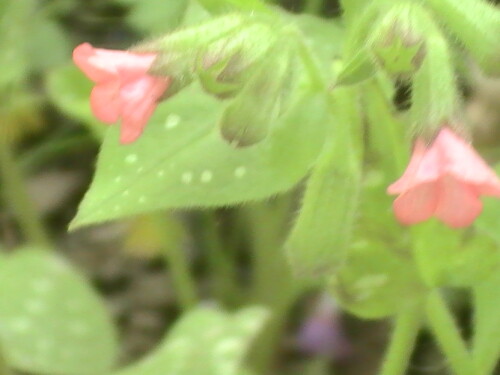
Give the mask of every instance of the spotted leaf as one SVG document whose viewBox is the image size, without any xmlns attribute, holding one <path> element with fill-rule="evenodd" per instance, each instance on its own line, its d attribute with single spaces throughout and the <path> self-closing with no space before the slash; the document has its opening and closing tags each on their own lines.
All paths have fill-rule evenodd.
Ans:
<svg viewBox="0 0 500 375">
<path fill-rule="evenodd" d="M 99 299 L 86 281 L 60 259 L 48 252 L 34 249 L 24 249 L 11 256 L 4 258 L 0 264 L 0 341 L 7 363 L 14 368 L 39 374 L 87 374 L 96 375 L 104 373 L 113 363 L 117 349 L 115 332 L 108 315 Z"/>
<path fill-rule="evenodd" d="M 116 375 L 225 375 L 235 375 L 246 374 L 241 367 L 241 363 L 251 341 L 263 324 L 267 315 L 266 311 L 260 308 L 252 307 L 231 315 L 215 310 L 203 308 L 192 311 L 182 318 L 171 331 L 157 350 L 138 363 L 116 373 Z"/>
<path fill-rule="evenodd" d="M 324 98 L 318 95 L 304 94 L 297 98 L 296 105 L 273 126 L 273 133 L 259 144 L 244 149 L 232 147 L 221 138 L 216 125 L 221 115 L 222 103 L 202 93 L 198 87 L 191 87 L 160 105 L 139 140 L 129 145 L 120 145 L 118 125 L 111 127 L 102 146 L 94 179 L 72 224 L 72 228 L 165 208 L 176 208 L 222 206 L 263 199 L 289 189 L 304 176 L 315 161 L 323 143 L 326 111 Z"/>
</svg>

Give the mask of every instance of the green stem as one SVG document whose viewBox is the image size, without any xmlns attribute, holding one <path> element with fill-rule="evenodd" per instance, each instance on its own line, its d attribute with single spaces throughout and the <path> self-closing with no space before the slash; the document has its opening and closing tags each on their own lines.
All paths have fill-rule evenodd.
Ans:
<svg viewBox="0 0 500 375">
<path fill-rule="evenodd" d="M 27 191 L 23 176 L 18 165 L 15 160 L 11 146 L 8 142 L 0 142 L 0 174 L 3 182 L 2 185 L 4 198 L 7 204 L 12 208 L 24 234 L 29 242 L 46 247 L 50 247 L 51 243 L 38 212 L 37 212 Z"/>
<path fill-rule="evenodd" d="M 169 270 L 171 274 L 173 284 L 183 310 L 188 310 L 196 306 L 198 302 L 198 295 L 195 281 L 191 274 L 188 259 L 183 249 L 182 242 L 172 245 L 171 241 L 162 238 L 162 240 L 165 245 L 163 250 L 164 258 L 169 266 Z M 157 223 L 160 228 L 160 233 L 164 233 L 161 229 L 167 223 L 162 215 L 157 215 L 156 218 Z"/>
<path fill-rule="evenodd" d="M 307 363 L 303 372 L 304 375 L 328 375 L 331 373 L 329 367 L 331 360 L 332 359 L 324 356 L 320 356 L 311 360 Z"/>
<path fill-rule="evenodd" d="M 68 154 L 84 149 L 88 149 L 95 145 L 95 140 L 91 137 L 87 135 L 75 135 L 57 139 L 50 142 L 44 143 L 37 147 L 30 150 L 30 152 L 19 161 L 20 165 L 24 171 L 34 170 L 47 163 L 57 158 L 61 158 Z"/>
<path fill-rule="evenodd" d="M 323 0 L 306 0 L 303 12 L 306 13 L 317 15 L 321 13 L 322 8 L 323 4 Z"/>
<path fill-rule="evenodd" d="M 379 375 L 404 375 L 413 351 L 417 336 L 421 326 L 422 316 L 421 310 L 418 307 L 413 310 L 401 313 L 396 319 L 395 326 L 391 341 L 381 370 Z"/>
<path fill-rule="evenodd" d="M 254 277 L 252 284 L 252 294 L 254 303 L 265 306 L 270 310 L 272 317 L 257 339 L 250 357 L 251 366 L 257 373 L 266 374 L 270 372 L 273 357 L 276 353 L 277 343 L 282 334 L 290 307 L 300 291 L 299 285 L 294 281 L 282 248 L 283 244 L 285 228 L 290 206 L 290 196 L 286 196 L 268 204 L 258 204 L 247 208 L 243 211 L 251 232 Z"/>
<path fill-rule="evenodd" d="M 432 331 L 436 340 L 449 361 L 451 367 L 456 375 L 474 375 L 475 372 L 471 356 L 457 328 L 453 318 L 439 292 L 435 291 L 429 294 L 426 306 L 426 315 Z"/>
<path fill-rule="evenodd" d="M 237 305 L 240 299 L 241 294 L 238 287 L 237 268 L 230 257 L 225 253 L 225 246 L 220 236 L 216 223 L 216 218 L 213 212 L 201 214 L 200 230 L 202 237 L 202 245 L 207 256 L 208 266 L 211 272 L 211 278 L 214 284 L 214 296 L 225 305 L 229 307 L 233 307 Z"/>
</svg>

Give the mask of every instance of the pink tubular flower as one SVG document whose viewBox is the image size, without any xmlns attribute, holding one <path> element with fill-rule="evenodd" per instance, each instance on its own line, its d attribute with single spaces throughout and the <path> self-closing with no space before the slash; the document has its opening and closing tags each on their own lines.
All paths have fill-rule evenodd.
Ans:
<svg viewBox="0 0 500 375">
<path fill-rule="evenodd" d="M 157 105 L 158 101 L 170 85 L 170 78 L 158 77 L 149 75 L 148 71 L 156 58 L 157 53 L 134 53 L 126 51 L 100 49 L 93 47 L 88 43 L 82 43 L 73 50 L 73 59 L 76 65 L 96 84 L 91 93 L 90 102 L 93 113 L 98 119 L 106 123 L 113 123 L 121 119 L 122 123 L 120 141 L 125 144 L 133 142 L 139 137 Z"/>
<path fill-rule="evenodd" d="M 478 199 L 480 195 L 500 197 L 500 180 L 470 145 L 448 128 L 444 127 L 440 131 L 433 143 L 427 147 L 422 139 L 417 139 L 409 165 L 401 178 L 387 188 L 388 194 L 399 194 L 393 205 L 396 217 L 403 224 L 409 225 L 424 221 L 434 216 L 452 228 L 466 227 L 472 223 L 482 210 L 482 202 Z"/>
</svg>

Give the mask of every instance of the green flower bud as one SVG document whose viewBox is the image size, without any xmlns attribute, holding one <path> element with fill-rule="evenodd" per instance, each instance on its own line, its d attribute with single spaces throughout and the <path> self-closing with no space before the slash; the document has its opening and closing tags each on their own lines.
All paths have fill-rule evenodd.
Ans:
<svg viewBox="0 0 500 375">
<path fill-rule="evenodd" d="M 166 36 L 143 43 L 133 48 L 132 52 L 157 52 L 157 57 L 148 73 L 157 76 L 170 76 L 172 82 L 167 95 L 172 95 L 196 79 L 199 79 L 202 86 L 207 92 L 221 98 L 225 98 L 236 95 L 251 77 L 256 67 L 265 59 L 268 52 L 275 44 L 281 32 L 276 30 L 275 19 L 266 15 L 250 16 L 230 14 L 207 22 L 199 26 L 177 31 Z"/>
<path fill-rule="evenodd" d="M 246 147 L 262 141 L 269 133 L 275 120 L 286 110 L 290 93 L 295 79 L 295 56 L 291 47 L 281 44 L 275 46 L 266 59 L 255 69 L 254 73 L 236 97 L 227 106 L 220 121 L 220 130 L 223 138 L 236 147 Z"/>
<path fill-rule="evenodd" d="M 425 39 L 420 30 L 419 13 L 417 6 L 409 3 L 403 3 L 393 6 L 377 26 L 374 31 L 370 43 L 371 51 L 377 62 L 392 76 L 398 79 L 409 79 L 421 66 L 426 53 Z"/>
<path fill-rule="evenodd" d="M 208 93 L 224 98 L 235 94 L 254 73 L 254 67 L 262 63 L 266 56 L 269 50 L 276 42 L 278 37 L 269 24 L 256 23 L 242 29 L 230 37 L 223 38 L 209 45 L 200 54 L 197 71 L 201 84 Z"/>
<path fill-rule="evenodd" d="M 196 74 L 200 53 L 209 45 L 221 39 L 226 39 L 237 33 L 249 21 L 240 15 L 231 14 L 214 19 L 204 23 L 198 26 L 176 31 L 163 37 L 144 42 L 132 48 L 131 51 L 136 53 L 147 52 L 156 52 L 158 56 L 150 69 L 149 74 L 159 76 L 167 76 L 173 78 L 167 94 L 172 95 L 190 83 L 196 78 Z"/>
</svg>

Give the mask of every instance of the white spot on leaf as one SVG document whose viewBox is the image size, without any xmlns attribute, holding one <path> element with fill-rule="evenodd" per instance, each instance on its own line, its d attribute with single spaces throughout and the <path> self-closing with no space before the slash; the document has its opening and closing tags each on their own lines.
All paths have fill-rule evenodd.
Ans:
<svg viewBox="0 0 500 375">
<path fill-rule="evenodd" d="M 131 154 L 127 155 L 125 159 L 126 163 L 131 164 L 135 163 L 136 161 L 137 163 L 138 158 L 136 154 Z"/>
<path fill-rule="evenodd" d="M 239 178 L 243 177 L 246 173 L 247 171 L 245 167 L 244 166 L 240 166 L 236 168 L 234 172 L 235 177 Z"/>
<path fill-rule="evenodd" d="M 193 178 L 193 174 L 190 172 L 184 172 L 181 177 L 181 181 L 185 184 L 190 184 L 192 182 Z"/>
<path fill-rule="evenodd" d="M 211 181 L 213 177 L 213 173 L 209 170 L 206 170 L 202 172 L 201 177 L 200 179 L 202 183 L 207 183 Z"/>
<path fill-rule="evenodd" d="M 181 118 L 179 115 L 171 113 L 167 118 L 164 125 L 165 129 L 170 130 L 168 129 L 172 129 L 178 126 L 181 120 Z"/>
</svg>

